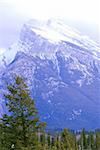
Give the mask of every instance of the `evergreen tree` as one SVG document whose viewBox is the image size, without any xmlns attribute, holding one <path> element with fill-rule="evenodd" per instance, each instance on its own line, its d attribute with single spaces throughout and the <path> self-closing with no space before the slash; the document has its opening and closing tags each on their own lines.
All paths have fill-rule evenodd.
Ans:
<svg viewBox="0 0 100 150">
<path fill-rule="evenodd" d="M 85 129 L 82 129 L 81 136 L 81 149 L 84 150 L 82 149 L 87 149 L 87 139 Z"/>
<path fill-rule="evenodd" d="M 6 99 L 6 104 L 9 112 L 9 116 L 8 114 L 4 114 L 2 120 L 1 118 L 2 126 L 2 131 L 4 135 L 3 141 L 8 149 L 19 149 L 27 150 L 25 149 L 31 150 L 35 149 L 38 143 L 37 133 L 39 130 L 39 132 L 45 127 L 45 123 L 40 122 L 39 119 L 37 110 L 35 107 L 34 101 L 30 96 L 30 94 L 27 86 L 24 81 L 21 77 L 17 76 L 15 79 L 14 83 L 10 84 L 9 83 L 7 87 L 8 91 L 8 94 L 3 95 Z"/>
<path fill-rule="evenodd" d="M 48 147 L 51 148 L 51 136 L 49 132 L 47 135 L 47 139 Z"/>
<path fill-rule="evenodd" d="M 96 143 L 95 141 L 96 146 L 96 150 L 100 150 L 100 131 L 96 131 Z"/>
<path fill-rule="evenodd" d="M 46 133 L 44 132 L 43 131 L 40 137 L 40 141 L 42 145 L 42 147 L 45 147 L 46 141 Z"/>
<path fill-rule="evenodd" d="M 91 131 L 88 136 L 88 147 L 92 150 L 96 149 L 95 148 L 95 146 L 94 135 Z"/>
<path fill-rule="evenodd" d="M 61 140 L 60 141 L 61 136 L 57 133 L 56 134 L 54 146 L 54 148 L 58 150 L 58 149 L 61 150 L 62 149 Z"/>
<path fill-rule="evenodd" d="M 75 137 L 71 134 L 71 131 L 70 133 L 68 129 L 64 129 L 61 136 L 61 140 L 63 144 L 62 144 L 64 148 L 64 150 L 77 150 L 78 149 Z"/>
</svg>

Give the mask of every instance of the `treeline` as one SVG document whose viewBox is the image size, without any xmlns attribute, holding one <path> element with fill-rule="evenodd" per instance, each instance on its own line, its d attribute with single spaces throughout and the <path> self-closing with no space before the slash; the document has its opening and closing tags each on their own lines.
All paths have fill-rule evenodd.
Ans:
<svg viewBox="0 0 100 150">
<path fill-rule="evenodd" d="M 14 81 L 14 83 L 7 84 L 7 93 L 3 94 L 5 99 L 8 112 L 1 117 L 0 122 L 0 150 L 100 150 L 100 131 L 98 130 L 94 132 L 86 132 L 83 128 L 82 131 L 78 133 L 74 133 L 65 128 L 62 132 L 57 132 L 51 133 L 53 132 L 47 132 L 46 127 L 46 123 L 40 121 L 39 119 L 38 112 L 35 106 L 34 101 L 31 97 L 27 86 L 24 81 L 21 77 L 17 76 Z"/>
</svg>

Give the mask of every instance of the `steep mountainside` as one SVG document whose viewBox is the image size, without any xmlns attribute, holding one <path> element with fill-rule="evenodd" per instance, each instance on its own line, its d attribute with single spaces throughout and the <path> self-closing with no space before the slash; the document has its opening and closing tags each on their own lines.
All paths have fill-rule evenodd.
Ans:
<svg viewBox="0 0 100 150">
<path fill-rule="evenodd" d="M 5 81 L 12 81 L 14 73 L 25 77 L 31 91 L 32 97 L 36 100 L 36 104 L 39 110 L 40 115 L 42 120 L 47 122 L 49 128 L 62 128 L 67 127 L 75 129 L 79 129 L 83 127 L 87 129 L 94 129 L 100 127 L 100 91 L 100 49 L 98 45 L 93 41 L 86 36 L 81 35 L 79 31 L 72 29 L 60 21 L 51 19 L 46 22 L 32 20 L 26 23 L 23 27 L 21 31 L 19 40 L 16 44 L 12 45 L 9 49 L 0 56 L 0 94 L 1 100 L 0 104 L 1 114 L 6 110 L 5 106 L 5 102 L 3 98 L 3 94 L 6 89 L 5 85 Z"/>
</svg>

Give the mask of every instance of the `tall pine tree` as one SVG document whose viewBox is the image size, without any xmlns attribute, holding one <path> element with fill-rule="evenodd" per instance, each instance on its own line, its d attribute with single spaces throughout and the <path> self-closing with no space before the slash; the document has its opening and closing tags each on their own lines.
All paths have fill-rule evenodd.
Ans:
<svg viewBox="0 0 100 150">
<path fill-rule="evenodd" d="M 9 116 L 8 114 L 4 114 L 2 119 L 1 119 L 3 135 L 3 146 L 5 146 L 5 149 L 16 149 L 31 150 L 35 149 L 36 146 L 37 148 L 38 142 L 38 136 L 37 131 L 41 132 L 41 130 L 45 127 L 45 123 L 40 122 L 39 119 L 37 110 L 35 107 L 34 100 L 31 98 L 30 93 L 27 86 L 24 81 L 21 77 L 17 76 L 15 79 L 14 83 L 10 84 L 7 86 L 8 92 L 9 93 L 4 95 L 4 96 L 6 100 L 6 104 L 9 112 Z"/>
</svg>

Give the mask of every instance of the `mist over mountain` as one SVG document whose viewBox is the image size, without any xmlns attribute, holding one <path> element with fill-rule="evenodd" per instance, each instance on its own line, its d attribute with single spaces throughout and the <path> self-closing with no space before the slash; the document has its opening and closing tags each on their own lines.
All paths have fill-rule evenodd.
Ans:
<svg viewBox="0 0 100 150">
<path fill-rule="evenodd" d="M 3 94 L 6 90 L 6 86 L 5 81 L 13 82 L 13 78 L 14 74 L 20 75 L 24 77 L 30 89 L 32 97 L 35 99 L 36 105 L 39 111 L 40 116 L 43 121 L 47 122 L 49 128 L 62 128 L 66 127 L 74 129 L 79 129 L 84 127 L 87 129 L 94 129 L 100 127 L 100 109 L 99 111 L 100 103 L 100 49 L 99 45 L 88 37 L 83 35 L 78 31 L 74 28 L 68 26 L 60 20 L 51 19 L 47 21 L 31 20 L 24 24 L 21 30 L 19 39 L 15 44 L 11 45 L 11 47 L 0 56 L 0 96 L 2 100 L 0 102 L 1 114 L 6 111 L 5 101 L 3 98 Z"/>
</svg>

